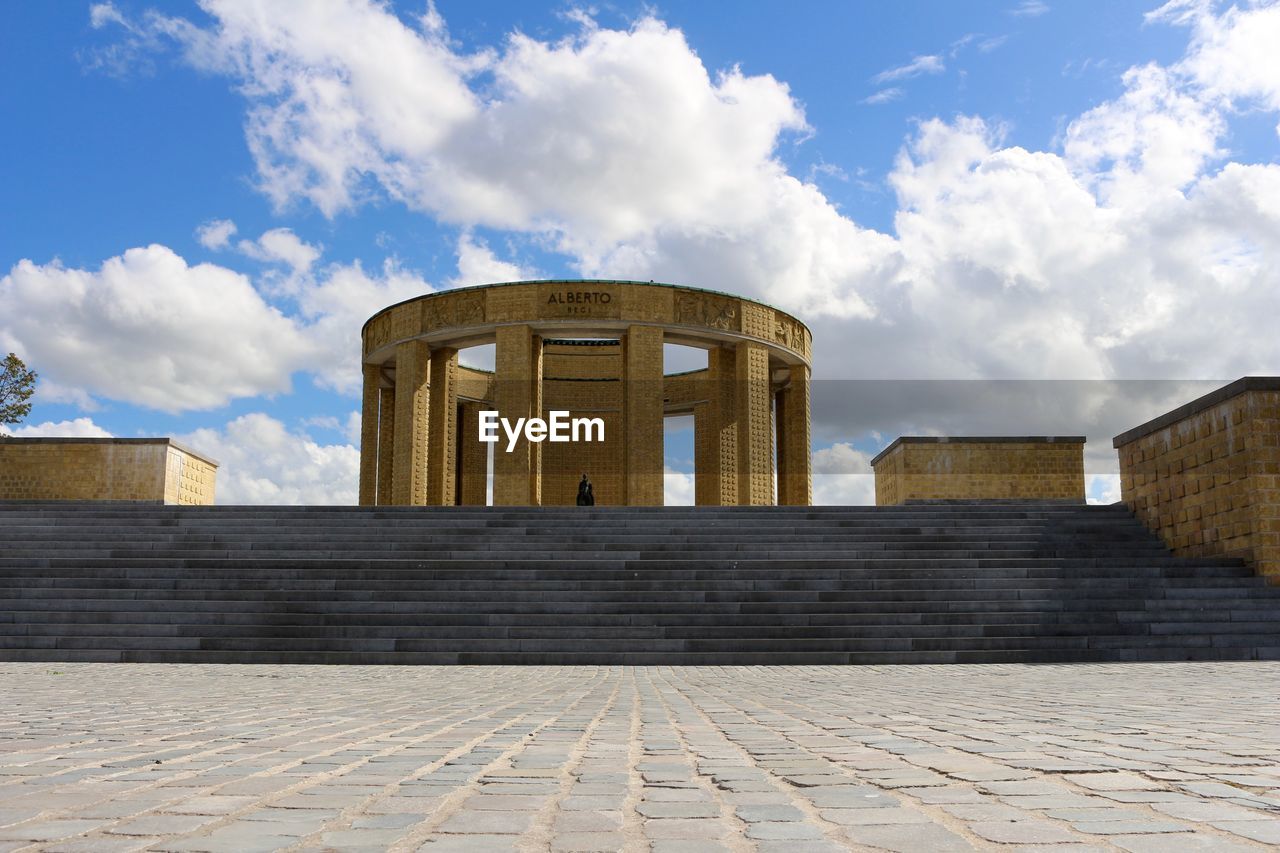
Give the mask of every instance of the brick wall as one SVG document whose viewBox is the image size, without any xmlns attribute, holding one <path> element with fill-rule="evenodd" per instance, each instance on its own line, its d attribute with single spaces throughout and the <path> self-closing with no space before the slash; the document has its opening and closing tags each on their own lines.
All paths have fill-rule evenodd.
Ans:
<svg viewBox="0 0 1280 853">
<path fill-rule="evenodd" d="M 1084 437 L 900 437 L 873 459 L 877 505 L 896 505 L 912 500 L 1036 499 L 1084 502 L 1085 492 L 1083 457 Z"/>
<path fill-rule="evenodd" d="M 1280 578 L 1280 378 L 1244 378 L 1115 438 L 1120 461 L 1122 500 L 1150 529 L 1159 534 L 1175 554 L 1190 556 L 1237 556 L 1249 561 L 1260 574 Z"/>
<path fill-rule="evenodd" d="M 217 464 L 167 439 L 28 439 L 0 438 L 0 500 L 91 500 L 146 501 L 170 504 L 208 505 L 214 502 Z"/>
</svg>

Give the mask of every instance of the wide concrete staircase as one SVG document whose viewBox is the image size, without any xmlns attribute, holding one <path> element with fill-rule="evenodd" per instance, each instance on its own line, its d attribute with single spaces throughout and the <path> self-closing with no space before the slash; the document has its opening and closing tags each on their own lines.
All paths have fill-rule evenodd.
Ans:
<svg viewBox="0 0 1280 853">
<path fill-rule="evenodd" d="M 1020 503 L 940 503 L 888 508 L 542 508 L 162 507 L 157 505 L 0 503 L 0 660 L 179 662 L 675 664 L 809 664 L 1024 661 L 1200 660 L 1280 658 L 1280 588 L 1269 587 L 1236 560 L 1174 558 L 1123 508 Z"/>
</svg>

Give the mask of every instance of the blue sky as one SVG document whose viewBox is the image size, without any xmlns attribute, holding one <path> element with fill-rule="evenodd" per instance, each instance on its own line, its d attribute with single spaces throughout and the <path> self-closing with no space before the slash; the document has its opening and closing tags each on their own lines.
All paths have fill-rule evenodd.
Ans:
<svg viewBox="0 0 1280 853">
<path fill-rule="evenodd" d="M 969 418 L 905 384 L 880 419 L 833 416 L 863 380 L 1165 380 L 1161 394 L 1125 394 L 1101 383 L 1058 410 L 1003 396 L 995 414 L 1015 432 L 1089 434 L 1092 497 L 1115 499 L 1108 436 L 1188 397 L 1183 382 L 1278 372 L 1274 319 L 1280 255 L 1279 8 L 1274 2 L 992 2 L 633 4 L 279 2 L 150 2 L 10 4 L 0 36 L 0 112 L 8 129 L 0 152 L 0 346 L 20 353 L 45 380 L 24 434 L 179 435 L 220 459 L 223 500 L 338 502 L 354 499 L 355 336 L 365 316 L 412 293 L 525 276 L 659 279 L 733 291 L 778 304 L 806 319 L 815 332 L 819 393 L 814 447 L 820 501 L 869 501 L 868 457 L 899 433 L 974 429 L 993 415 Z M 688 431 L 672 431 L 670 499 L 687 498 Z"/>
</svg>

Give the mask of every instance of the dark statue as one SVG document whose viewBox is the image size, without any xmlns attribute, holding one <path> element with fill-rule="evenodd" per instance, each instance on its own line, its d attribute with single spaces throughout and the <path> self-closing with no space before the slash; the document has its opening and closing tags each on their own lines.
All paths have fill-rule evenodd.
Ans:
<svg viewBox="0 0 1280 853">
<path fill-rule="evenodd" d="M 578 506 L 594 506 L 595 502 L 592 486 L 585 473 L 584 473 L 578 487 L 576 502 Z"/>
</svg>

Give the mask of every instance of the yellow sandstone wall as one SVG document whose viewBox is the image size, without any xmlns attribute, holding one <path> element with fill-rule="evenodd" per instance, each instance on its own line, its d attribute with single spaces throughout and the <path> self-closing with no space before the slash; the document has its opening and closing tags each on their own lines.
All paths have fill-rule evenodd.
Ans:
<svg viewBox="0 0 1280 853">
<path fill-rule="evenodd" d="M 585 472 L 591 480 L 597 505 L 625 505 L 625 479 L 622 362 L 622 346 L 616 340 L 605 343 L 547 343 L 544 348 L 543 379 L 543 418 L 549 418 L 551 410 L 569 411 L 572 417 L 601 417 L 605 423 L 605 442 L 557 443 L 543 442 L 542 505 L 574 505 L 580 476 Z"/>
<path fill-rule="evenodd" d="M 1019 499 L 1085 501 L 1083 454 L 1084 437 L 901 437 L 873 460 L 877 505 L 896 505 L 911 500 L 941 500 Z"/>
<path fill-rule="evenodd" d="M 208 505 L 214 502 L 217 464 L 167 439 L 22 439 L 2 438 L 0 442 L 0 500 L 97 500 L 162 502 L 167 504 Z"/>
<path fill-rule="evenodd" d="M 1280 579 L 1280 378 L 1247 378 L 1236 382 L 1114 439 L 1119 456 L 1123 502 L 1152 530 L 1158 533 L 1175 554 L 1189 556 L 1232 556 L 1246 559 L 1259 574 Z"/>
</svg>

